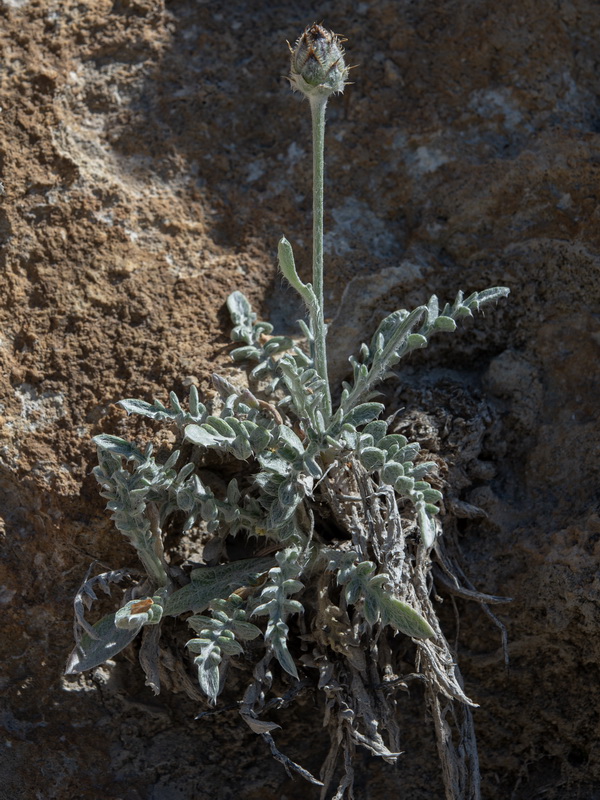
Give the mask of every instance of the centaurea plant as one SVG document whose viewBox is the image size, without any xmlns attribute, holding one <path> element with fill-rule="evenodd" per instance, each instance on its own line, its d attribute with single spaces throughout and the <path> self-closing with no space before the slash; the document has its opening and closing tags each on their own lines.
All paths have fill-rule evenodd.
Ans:
<svg viewBox="0 0 600 800">
<path fill-rule="evenodd" d="M 397 673 L 390 649 L 381 643 L 396 635 L 411 637 L 417 650 L 415 668 L 423 674 L 440 742 L 448 797 L 477 797 L 476 756 L 469 705 L 430 598 L 431 553 L 440 543 L 439 503 L 443 495 L 429 483 L 436 464 L 419 458 L 419 445 L 390 429 L 393 418 L 382 420 L 383 404 L 374 400 L 376 387 L 407 352 L 425 347 L 434 332 L 455 330 L 457 320 L 508 294 L 507 288 L 493 288 L 464 297 L 461 292 L 440 311 L 436 296 L 411 312 L 400 310 L 387 316 L 356 357 L 350 356 L 351 374 L 334 409 L 328 375 L 323 293 L 323 199 L 325 111 L 330 96 L 343 91 L 348 75 L 340 38 L 316 23 L 307 28 L 291 50 L 290 84 L 307 98 L 311 109 L 313 145 L 313 283 L 303 283 L 296 270 L 291 245 L 282 237 L 277 248 L 281 272 L 306 304 L 308 321 L 299 323 L 309 347 L 291 338 L 273 334 L 273 325 L 259 321 L 244 295 L 235 291 L 226 302 L 232 319 L 233 360 L 241 366 L 238 382 L 213 375 L 217 398 L 203 403 L 192 385 L 186 407 L 171 392 L 169 405 L 130 399 L 119 401 L 124 409 L 172 427 L 185 446 L 157 459 L 150 444 L 143 448 L 113 435 L 95 436 L 99 462 L 94 471 L 116 526 L 136 550 L 144 571 L 122 569 L 87 578 L 75 600 L 77 643 L 66 670 L 72 674 L 93 668 L 113 657 L 141 634 L 140 659 L 150 688 L 160 691 L 161 627 L 168 617 L 183 617 L 195 634 L 188 642 L 202 695 L 214 706 L 224 686 L 229 661 L 244 652 L 259 657 L 240 706 L 241 717 L 266 741 L 275 757 L 326 791 L 342 749 L 346 771 L 335 797 L 351 791 L 351 754 L 357 744 L 393 762 L 400 755 L 400 732 L 392 705 L 382 705 L 373 676 Z M 327 696 L 332 746 L 319 780 L 277 750 L 270 730 L 278 726 L 263 717 L 276 661 L 290 686 L 287 703 L 296 686 L 317 685 Z M 203 541 L 203 564 L 172 566 L 162 544 L 169 530 Z M 127 578 L 132 582 L 119 609 L 92 625 L 85 618 L 99 588 L 110 594 L 110 584 Z M 462 710 L 459 749 L 447 741 L 445 713 L 454 700 Z M 248 558 L 229 560 L 226 550 L 233 537 L 242 537 L 248 549 Z M 218 454 L 232 477 L 226 486 L 208 476 L 220 472 L 211 454 Z"/>
</svg>

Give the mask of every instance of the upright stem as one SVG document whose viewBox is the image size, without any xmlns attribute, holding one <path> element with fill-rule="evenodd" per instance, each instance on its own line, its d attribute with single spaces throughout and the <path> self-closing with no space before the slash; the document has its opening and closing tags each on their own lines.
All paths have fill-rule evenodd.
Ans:
<svg viewBox="0 0 600 800">
<path fill-rule="evenodd" d="M 327 96 L 314 95 L 309 98 L 311 107 L 313 146 L 313 288 L 317 301 L 317 307 L 311 317 L 311 329 L 314 339 L 314 358 L 316 371 L 325 382 L 325 407 L 327 419 L 331 416 L 332 408 L 327 366 L 326 343 L 326 328 L 324 320 L 323 277 L 323 196 L 324 174 L 324 146 L 325 116 Z"/>
</svg>

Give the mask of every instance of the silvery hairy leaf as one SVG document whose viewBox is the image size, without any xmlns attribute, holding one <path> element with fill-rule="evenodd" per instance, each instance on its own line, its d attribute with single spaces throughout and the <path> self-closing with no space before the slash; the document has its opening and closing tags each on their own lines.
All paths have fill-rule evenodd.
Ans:
<svg viewBox="0 0 600 800">
<path fill-rule="evenodd" d="M 281 502 L 281 501 L 277 499 L 271 504 L 266 522 L 266 526 L 269 531 L 276 531 L 293 516 L 297 505 L 289 505 Z M 298 500 L 301 500 L 301 495 L 297 494 Z"/>
<path fill-rule="evenodd" d="M 244 461 L 263 452 L 270 444 L 272 440 L 272 434 L 265 428 L 250 420 L 240 419 L 232 415 L 225 417 L 208 416 L 203 424 L 186 425 L 185 434 L 186 439 L 196 445 L 210 449 L 222 450 L 231 454 L 239 460 Z"/>
<path fill-rule="evenodd" d="M 249 344 L 253 344 L 253 327 L 257 317 L 253 311 L 249 302 L 241 292 L 235 291 L 227 298 L 227 307 L 235 327 L 232 332 L 232 339 L 235 341 L 243 341 Z"/>
<path fill-rule="evenodd" d="M 233 350 L 231 354 L 234 361 L 239 362 L 245 361 L 258 362 L 251 372 L 251 377 L 256 380 L 272 379 L 267 393 L 275 392 L 281 381 L 281 377 L 278 371 L 278 361 L 272 356 L 287 352 L 299 352 L 293 340 L 285 336 L 271 336 L 274 327 L 268 322 L 257 322 L 257 316 L 252 310 L 250 303 L 241 292 L 237 291 L 230 295 L 227 301 L 227 305 L 234 327 L 231 333 L 232 341 L 243 342 L 243 346 Z"/>
<path fill-rule="evenodd" d="M 400 632 L 414 639 L 427 639 L 435 636 L 435 632 L 425 619 L 406 603 L 381 590 L 378 596 L 378 604 L 383 624 L 391 626 Z"/>
<path fill-rule="evenodd" d="M 369 561 L 355 561 L 359 558 L 356 553 L 349 551 L 342 556 L 336 555 L 330 561 L 329 568 L 337 568 L 338 583 L 344 586 L 344 590 L 348 604 L 356 605 L 362 598 L 362 612 L 368 624 L 373 624 L 381 617 L 382 624 L 390 625 L 399 631 L 414 638 L 430 638 L 436 634 L 424 618 L 407 604 L 397 598 L 385 588 L 389 581 L 388 575 L 384 573 L 375 574 L 375 565 Z"/>
<path fill-rule="evenodd" d="M 260 349 L 252 345 L 245 346 L 234 349 L 230 354 L 234 361 L 260 361 L 261 352 Z"/>
<path fill-rule="evenodd" d="M 432 547 L 435 541 L 436 535 L 436 527 L 431 514 L 424 503 L 422 502 L 417 504 L 417 508 L 419 528 L 423 545 L 428 549 Z"/>
<path fill-rule="evenodd" d="M 200 686 L 210 700 L 214 703 L 220 691 L 224 666 L 223 658 L 241 654 L 244 650 L 237 639 L 246 640 L 254 639 L 261 634 L 260 629 L 247 621 L 242 599 L 237 594 L 230 594 L 227 599 L 214 599 L 210 604 L 213 616 L 195 615 L 188 619 L 188 623 L 199 636 L 188 641 L 186 647 L 192 652 L 200 654 L 193 660 L 198 669 L 198 678 Z"/>
<path fill-rule="evenodd" d="M 385 407 L 381 403 L 372 402 L 360 404 L 351 409 L 344 417 L 344 423 L 356 427 L 370 422 L 376 419 L 383 411 Z"/>
<path fill-rule="evenodd" d="M 369 473 L 373 472 L 376 469 L 378 469 L 384 465 L 386 461 L 386 453 L 384 450 L 374 447 L 366 447 L 361 450 L 359 457 L 362 464 Z"/>
<path fill-rule="evenodd" d="M 134 413 L 159 421 L 166 421 L 175 423 L 180 427 L 187 423 L 198 422 L 202 421 L 207 412 L 205 407 L 199 400 L 197 388 L 192 384 L 189 396 L 189 412 L 183 409 L 175 393 L 170 391 L 170 407 L 167 407 L 155 398 L 153 405 L 142 400 L 132 399 L 125 399 L 118 402 L 128 413 Z"/>
<path fill-rule="evenodd" d="M 293 462 L 304 455 L 304 447 L 302 442 L 296 433 L 290 428 L 281 424 L 278 428 L 278 434 L 277 451 L 280 456 L 287 460 Z"/>
<path fill-rule="evenodd" d="M 200 654 L 194 659 L 194 663 L 197 667 L 198 680 L 200 687 L 212 704 L 215 704 L 221 688 L 221 677 L 219 667 L 222 661 L 220 642 L 219 637 L 204 639 L 194 639 L 190 640 L 186 643 L 186 647 L 192 652 L 196 652 Z"/>
<path fill-rule="evenodd" d="M 362 435 L 367 436 L 373 436 L 373 444 L 378 447 L 382 447 L 381 440 L 386 436 L 388 428 L 388 421 L 376 419 L 367 424 L 362 431 Z"/>
<path fill-rule="evenodd" d="M 140 625 L 154 625 L 159 623 L 162 617 L 163 610 L 162 599 L 157 596 L 153 597 L 138 598 L 130 601 L 116 612 L 115 617 L 115 625 L 117 629 L 134 630 L 139 630 Z"/>
<path fill-rule="evenodd" d="M 124 458 L 127 460 L 136 461 L 140 463 L 145 460 L 145 456 L 139 449 L 129 442 L 121 438 L 106 434 L 102 434 L 95 436 L 92 440 L 98 448 L 115 456 Z"/>
<path fill-rule="evenodd" d="M 297 613 L 303 610 L 302 605 L 298 602 L 289 598 L 289 594 L 295 594 L 303 588 L 303 584 L 297 580 L 302 571 L 302 564 L 300 560 L 300 553 L 297 547 L 293 546 L 279 552 L 276 557 L 278 566 L 272 568 L 269 572 L 256 606 L 252 613 L 257 616 L 268 615 L 268 621 L 264 639 L 270 645 L 274 654 L 284 670 L 297 679 L 298 675 L 296 667 L 287 646 L 288 628 L 285 620 L 290 613 Z"/>
<path fill-rule="evenodd" d="M 438 316 L 433 323 L 433 328 L 435 331 L 450 332 L 454 332 L 457 326 L 455 321 L 452 317 L 444 316 Z"/>
<path fill-rule="evenodd" d="M 70 655 L 67 663 L 66 674 L 78 674 L 86 670 L 92 669 L 102 664 L 116 655 L 131 643 L 144 625 L 141 619 L 139 625 L 125 629 L 115 627 L 115 613 L 106 616 L 92 626 L 94 637 L 85 632 Z"/>
<path fill-rule="evenodd" d="M 271 557 L 261 557 L 242 560 L 214 567 L 202 567 L 193 571 L 190 575 L 191 580 L 189 584 L 171 594 L 166 600 L 164 614 L 171 616 L 177 616 L 188 611 L 194 611 L 199 612 L 207 608 L 211 601 L 218 598 L 227 598 L 234 590 L 243 586 L 252 585 L 258 576 L 270 569 L 276 561 Z"/>
</svg>

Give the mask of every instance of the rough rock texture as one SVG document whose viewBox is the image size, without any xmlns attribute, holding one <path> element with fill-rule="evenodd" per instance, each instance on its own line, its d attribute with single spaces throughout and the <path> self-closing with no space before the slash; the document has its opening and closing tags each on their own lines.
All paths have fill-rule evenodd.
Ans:
<svg viewBox="0 0 600 800">
<path fill-rule="evenodd" d="M 598 64 L 599 5 L 593 0 L 480 0 L 385 0 L 265 3 L 143 0 L 4 0 L 0 5 L 2 111 L 0 165 L 5 191 L 0 217 L 1 255 L 0 361 L 1 663 L 0 798 L 52 799 L 316 798 L 317 790 L 287 776 L 233 711 L 195 722 L 199 707 L 182 694 L 151 696 L 131 656 L 76 680 L 61 677 L 72 636 L 72 598 L 92 559 L 113 568 L 132 563 L 132 555 L 112 529 L 90 472 L 96 460 L 89 438 L 99 432 L 143 436 L 113 404 L 122 397 L 163 397 L 194 379 L 206 390 L 210 373 L 227 362 L 225 296 L 238 287 L 287 331 L 299 311 L 275 272 L 276 240 L 284 230 L 306 270 L 310 240 L 310 151 L 306 108 L 286 89 L 286 39 L 292 39 L 315 17 L 346 36 L 354 84 L 330 105 L 327 154 L 328 270 L 326 289 L 336 376 L 343 376 L 347 354 L 388 310 L 423 302 L 434 291 L 445 301 L 457 291 L 503 284 L 512 289 L 511 299 L 415 356 L 387 389 L 389 402 L 406 409 L 401 424 L 448 459 L 447 528 L 462 548 L 465 570 L 476 588 L 515 598 L 497 611 L 508 632 L 510 668 L 504 668 L 499 631 L 480 608 L 459 598 L 458 656 L 469 693 L 481 706 L 476 715 L 485 798 L 599 798 L 600 752 L 598 729 L 600 554 L 598 390 L 600 343 Z M 416 691 L 401 712 L 407 724 L 406 754 L 395 768 L 362 755 L 357 767 L 356 798 L 400 797 L 410 800 L 443 796 L 430 727 Z M 320 710 L 308 696 L 291 711 L 273 715 L 283 726 L 277 744 L 316 772 L 327 751 Z M 440 587 L 441 613 L 450 636 L 456 626 L 450 598 Z"/>
</svg>

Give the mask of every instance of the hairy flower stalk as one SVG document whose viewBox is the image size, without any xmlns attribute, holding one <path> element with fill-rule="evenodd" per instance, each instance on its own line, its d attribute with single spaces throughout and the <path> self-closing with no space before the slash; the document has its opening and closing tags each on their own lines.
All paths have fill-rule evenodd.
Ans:
<svg viewBox="0 0 600 800">
<path fill-rule="evenodd" d="M 291 66 L 289 79 L 293 89 L 299 91 L 306 96 L 310 104 L 312 120 L 313 159 L 313 289 L 316 302 L 313 307 L 309 306 L 315 368 L 325 383 L 325 416 L 330 417 L 332 409 L 327 367 L 326 344 L 326 327 L 324 319 L 323 280 L 323 204 L 325 115 L 327 100 L 331 94 L 343 92 L 348 72 L 344 60 L 340 37 L 317 24 L 313 24 L 305 30 L 291 50 Z"/>
</svg>

